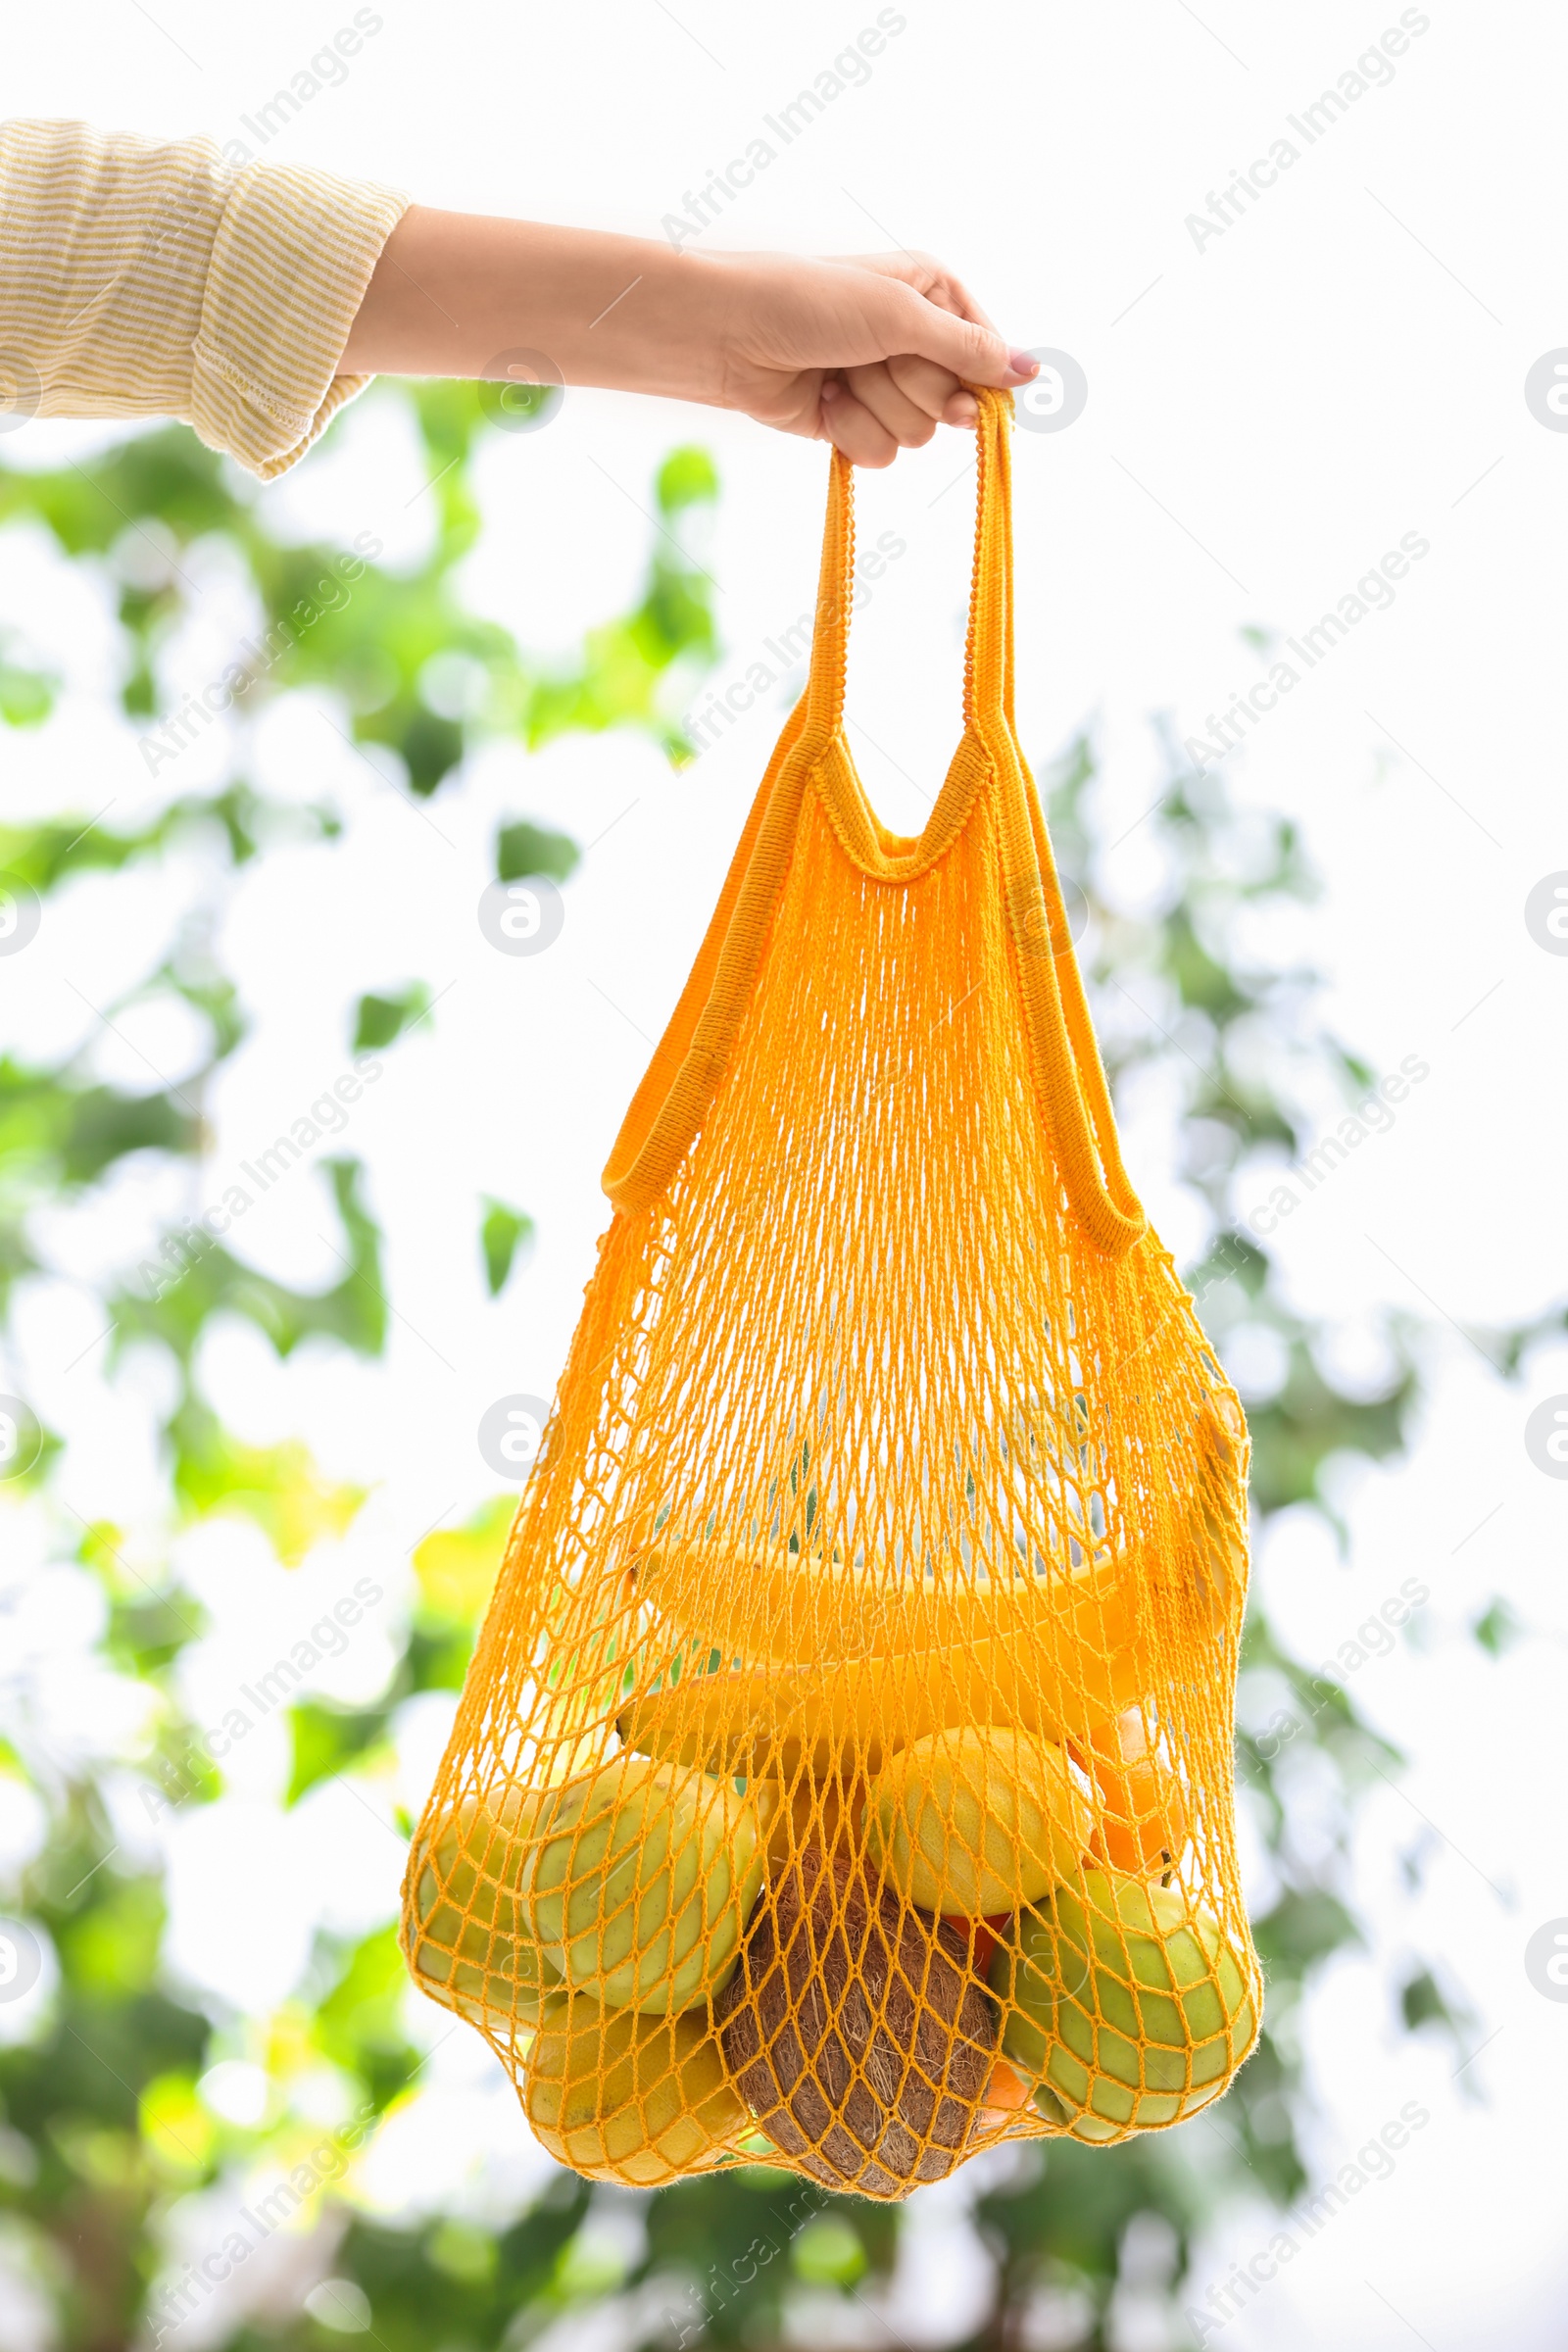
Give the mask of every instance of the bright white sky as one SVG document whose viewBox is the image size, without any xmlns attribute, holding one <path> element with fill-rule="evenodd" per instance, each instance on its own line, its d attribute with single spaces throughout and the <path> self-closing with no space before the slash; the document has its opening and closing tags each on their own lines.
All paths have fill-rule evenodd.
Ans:
<svg viewBox="0 0 1568 2352">
<path fill-rule="evenodd" d="M 1242 2352 L 1503 2340 L 1523 2352 L 1560 2341 L 1568 2016 L 1526 1981 L 1525 1940 L 1568 1906 L 1558 1725 L 1568 1488 L 1534 1469 L 1522 1443 L 1528 1409 L 1568 1386 L 1568 1344 L 1500 1387 L 1455 1326 L 1524 1317 L 1563 1294 L 1564 1092 L 1555 1079 L 1568 969 L 1526 932 L 1526 894 L 1567 861 L 1560 708 L 1568 443 L 1526 410 L 1525 372 L 1567 337 L 1560 153 L 1565 24 L 1544 6 L 1427 10 L 1394 74 L 1310 146 L 1287 125 L 1401 17 L 1361 0 L 1290 16 L 1232 0 L 1135 0 L 1113 11 L 994 5 L 977 18 L 913 0 L 874 70 L 759 177 L 709 240 L 830 251 L 925 246 L 958 269 L 1015 342 L 1068 350 L 1088 374 L 1088 409 L 1067 432 L 1017 437 L 1021 731 L 1038 760 L 1092 724 L 1111 808 L 1133 820 L 1158 784 L 1151 712 L 1190 735 L 1262 674 L 1244 626 L 1298 635 L 1408 533 L 1431 550 L 1227 763 L 1241 794 L 1298 813 L 1327 889 L 1299 943 L 1332 981 L 1324 1017 L 1382 1070 L 1419 1054 L 1431 1078 L 1278 1238 L 1302 1305 L 1356 1320 L 1386 1302 L 1431 1319 L 1434 1397 L 1413 1457 L 1345 1487 L 1356 1540 L 1347 1566 L 1314 1521 L 1280 1526 L 1260 1569 L 1275 1620 L 1307 1657 L 1325 1654 L 1412 1573 L 1431 1585 L 1424 1642 L 1362 1669 L 1355 1696 L 1412 1761 L 1364 1813 L 1355 1869 L 1378 1949 L 1334 1967 L 1306 2023 L 1326 2176 L 1412 2098 L 1432 2116 L 1397 2163 L 1219 2335 Z M 605 1214 L 597 1175 L 647 1049 L 682 979 L 776 721 L 760 710 L 683 777 L 631 737 L 482 759 L 433 811 L 444 841 L 368 780 L 317 718 L 291 710 L 265 737 L 266 780 L 304 799 L 338 793 L 352 822 L 341 850 L 274 857 L 234 895 L 223 949 L 259 1022 L 220 1100 L 216 1184 L 346 1066 L 346 1005 L 362 987 L 419 976 L 444 995 L 427 1035 L 399 1048 L 346 1138 L 370 1163 L 403 1317 L 385 1367 L 277 1366 L 244 1331 L 214 1346 L 210 1381 L 234 1426 L 259 1441 L 301 1429 L 333 1471 L 382 1483 L 357 1545 L 386 1559 L 491 1490 L 471 1433 L 493 1397 L 553 1388 Z M 394 5 L 339 88 L 324 90 L 266 153 L 404 185 L 428 202 L 659 233 L 661 220 L 840 53 L 877 10 L 807 0 L 782 16 L 698 1 L 612 0 L 596 11 Z M 731 419 L 590 392 L 540 434 L 496 439 L 482 466 L 489 523 L 467 589 L 539 649 L 624 606 L 642 570 L 651 468 L 675 439 L 706 441 L 725 481 L 712 548 L 730 679 L 811 600 L 824 457 Z M 10 26 L 7 110 L 227 138 L 352 16 L 317 0 L 253 13 L 86 0 L 68 40 L 36 10 Z M 861 483 L 862 528 L 906 542 L 858 621 L 852 705 L 866 780 L 889 821 L 916 828 L 953 745 L 970 508 L 958 436 Z M 210 1933 L 228 1837 L 178 1863 L 208 1894 L 179 1904 L 182 1965 L 258 2002 L 285 1986 L 315 1907 L 384 1916 L 392 1862 L 337 1877 L 333 1825 L 315 1820 L 315 1867 L 258 1828 L 244 1936 Z M 280 526 L 417 550 L 422 473 L 397 403 L 370 397 L 309 466 L 265 495 Z M 73 1436 L 69 1492 L 78 1510 L 123 1509 L 146 1458 L 136 1382 L 52 1374 L 92 1338 L 84 1296 L 61 1284 L 32 1297 L 24 1336 L 38 1399 Z M 169 873 L 132 938 L 102 923 L 109 886 L 82 884 L 36 947 L 6 1038 L 40 1051 L 86 1031 L 74 986 L 98 1002 L 150 966 L 195 878 Z M 593 843 L 558 947 L 535 961 L 496 956 L 472 920 L 497 816 L 528 813 Z M 12 755 L 12 800 L 131 812 L 146 785 L 131 735 L 71 710 Z M 1489 2046 L 1456 2083 L 1446 2046 L 1400 2037 L 1384 1995 L 1391 1965 L 1413 1951 L 1444 1954 Z M 108 640 L 100 610 L 66 604 L 45 563 L 15 544 L 0 574 L 0 618 L 24 618 L 91 689 Z M 280 1277 L 332 1280 L 324 1193 L 302 1177 L 246 1223 L 244 1248 Z M 206 1704 L 291 1609 L 267 1565 L 228 1555 L 191 1573 L 230 1592 L 229 1654 L 197 1661 Z M 484 1190 L 528 1207 L 543 1244 L 497 1309 L 477 1285 L 468 1201 Z M 1283 135 L 1302 152 L 1247 215 L 1198 249 L 1185 220 Z M 83 1272 L 122 1256 L 158 1204 L 126 1199 L 58 1247 Z M 1178 1250 L 1192 1223 L 1147 1120 L 1129 1138 L 1135 1180 Z M 1462 1640 L 1462 1622 L 1500 1590 L 1538 1636 L 1495 1665 Z M 1265 2216 L 1242 2216 L 1199 2260 L 1201 2286 L 1268 2241 Z M 1158 886 L 1135 835 L 1112 877 L 1129 902 Z M 236 1806 L 270 1800 L 282 1759 L 257 1749 Z M 409 1726 L 410 1777 L 430 1769 L 439 1723 Z M 67 450 L 81 436 L 33 426 L 6 452 Z M 911 2278 L 899 2324 L 915 2330 L 938 2286 Z M 1397 1857 L 1424 1840 L 1427 1882 L 1412 1895 Z M 199 630 L 178 660 L 198 679 L 216 667 Z M 364 1559 L 311 1568 L 334 1592 Z M 374 1685 L 373 1635 L 345 1670 Z"/>
</svg>

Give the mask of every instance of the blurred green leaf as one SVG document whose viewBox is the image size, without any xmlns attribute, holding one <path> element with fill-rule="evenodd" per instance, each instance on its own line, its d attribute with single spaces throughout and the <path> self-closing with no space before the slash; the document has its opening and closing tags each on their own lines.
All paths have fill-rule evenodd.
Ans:
<svg viewBox="0 0 1568 2352">
<path fill-rule="evenodd" d="M 718 496 L 719 481 L 716 467 L 709 452 L 700 446 L 685 446 L 670 452 L 662 465 L 656 482 L 656 496 L 661 512 L 666 515 L 673 515 L 693 505 L 714 502 Z"/>
<path fill-rule="evenodd" d="M 49 716 L 54 706 L 58 682 L 46 674 L 15 666 L 0 658 L 0 721 L 17 728 L 36 726 Z"/>
<path fill-rule="evenodd" d="M 518 1245 L 534 1238 L 534 1221 L 524 1213 L 489 1196 L 482 1200 L 485 1211 L 480 1231 L 488 1291 L 492 1298 L 499 1296 L 510 1276 Z"/>
<path fill-rule="evenodd" d="M 488 1604 L 510 1529 L 516 1512 L 516 1497 L 501 1494 L 483 1504 L 462 1527 L 438 1531 L 425 1537 L 413 1553 L 419 1592 L 421 1622 L 443 1630 L 454 1629 L 472 1634 Z"/>
<path fill-rule="evenodd" d="M 237 1512 L 262 1526 L 282 1563 L 295 1566 L 318 1541 L 343 1535 L 365 1500 L 366 1490 L 321 1478 L 306 1446 L 293 1440 L 272 1447 L 248 1447 L 232 1438 L 211 1414 L 192 1406 L 176 1425 L 175 1491 L 194 1518 Z"/>
<path fill-rule="evenodd" d="M 562 882 L 567 879 L 579 864 L 581 852 L 568 836 L 545 830 L 524 819 L 501 827 L 496 841 L 496 878 L 505 882 L 540 875 Z"/>
<path fill-rule="evenodd" d="M 428 1013 L 432 1002 L 429 988 L 422 982 L 414 982 L 398 994 L 386 996 L 368 994 L 359 998 L 352 1046 L 355 1053 L 386 1048 Z"/>
<path fill-rule="evenodd" d="M 1476 2078 L 1468 2073 L 1468 2060 L 1479 2053 L 1472 2047 L 1477 2028 L 1475 2014 L 1468 2004 L 1446 1988 L 1433 1969 L 1423 1966 L 1407 1977 L 1399 1989 L 1398 2004 L 1401 2021 L 1406 2031 L 1414 2034 L 1434 2027 L 1448 2042 L 1460 2064 L 1453 2070 L 1464 2096 L 1474 2100 L 1484 2095 Z"/>
<path fill-rule="evenodd" d="M 203 1231 L 167 1237 L 157 1259 L 147 1259 L 139 1270 L 143 1291 L 115 1290 L 109 1300 L 116 1354 L 135 1340 L 161 1340 L 187 1368 L 207 1323 L 220 1309 L 243 1316 L 263 1332 L 280 1356 L 287 1356 L 307 1338 L 323 1335 L 368 1357 L 380 1354 L 385 1345 L 387 1310 L 383 1288 L 379 1229 L 362 1198 L 362 1163 L 355 1158 L 325 1158 L 317 1163 L 327 1175 L 347 1244 L 343 1281 L 323 1293 L 302 1293 L 253 1271 Z M 180 1456 L 198 1457 L 211 1444 L 204 1407 L 188 1399 L 170 1427 Z"/>
<path fill-rule="evenodd" d="M 1496 1594 L 1483 1612 L 1472 1621 L 1471 1632 L 1476 1642 L 1494 1658 L 1499 1657 L 1523 1638 L 1525 1630 L 1507 1600 Z"/>
<path fill-rule="evenodd" d="M 1276 1972 L 1296 1982 L 1316 1963 L 1342 1947 L 1364 1940 L 1360 1928 L 1346 1904 L 1324 1887 L 1289 1889 L 1267 1914 L 1252 1921 L 1254 1942 L 1272 1980 Z"/>
<path fill-rule="evenodd" d="M 1413 2032 L 1433 2022 L 1447 2026 L 1454 2022 L 1448 2004 L 1430 1970 L 1423 1969 L 1410 1978 L 1400 1988 L 1399 2002 L 1402 2019 L 1407 2031 Z"/>
<path fill-rule="evenodd" d="M 104 1644 L 106 1655 L 122 1670 L 149 1682 L 163 1672 L 188 1642 L 204 1632 L 207 1618 L 199 1603 L 184 1592 L 139 1592 L 134 1599 L 118 1598 L 114 1603 Z"/>
<path fill-rule="evenodd" d="M 405 2086 L 421 2062 L 403 2026 L 403 2006 L 409 1994 L 409 1979 L 394 1928 L 386 1927 L 363 1938 L 345 1953 L 332 1984 L 316 2007 L 310 2030 L 317 2048 L 346 2073 L 365 2082 L 377 2108 L 386 2106 Z"/>
<path fill-rule="evenodd" d="M 285 1802 L 291 1808 L 308 1789 L 352 1765 L 384 1735 L 387 1719 L 385 1710 L 358 1710 L 327 1705 L 315 1700 L 301 1700 L 288 1710 L 293 1759 Z"/>
<path fill-rule="evenodd" d="M 791 2249 L 791 2260 L 798 2275 L 810 2283 L 829 2285 L 852 2285 L 868 2268 L 865 2250 L 850 2220 L 835 2214 L 822 2214 L 808 2222 L 796 2236 Z"/>
<path fill-rule="evenodd" d="M 123 1880 L 112 1875 L 88 1906 L 60 1917 L 53 1928 L 72 1980 L 89 1995 L 135 1994 L 152 1979 L 166 1915 L 163 1899 L 155 1883 L 145 1879 Z M 105 1856 L 95 1858 L 94 1870 L 102 1866 Z"/>
<path fill-rule="evenodd" d="M 197 2098 L 193 2078 L 186 2074 L 167 2074 L 154 2078 L 141 2091 L 138 2122 L 141 2138 L 161 2168 L 184 2187 L 208 2175 L 218 2139 L 214 2121 Z"/>
</svg>

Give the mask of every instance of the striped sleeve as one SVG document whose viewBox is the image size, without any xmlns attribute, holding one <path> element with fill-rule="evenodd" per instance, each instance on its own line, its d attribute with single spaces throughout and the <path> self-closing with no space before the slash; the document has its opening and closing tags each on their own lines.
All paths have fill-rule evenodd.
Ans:
<svg viewBox="0 0 1568 2352">
<path fill-rule="evenodd" d="M 193 425 L 202 440 L 267 480 L 294 464 L 369 377 L 337 373 L 337 364 L 382 247 L 411 199 L 399 191 L 304 168 L 257 164 L 231 169 L 206 136 L 163 143 L 69 122 L 18 121 L 0 124 L 0 372 L 16 404 L 43 416 L 109 417 L 174 416 Z"/>
</svg>

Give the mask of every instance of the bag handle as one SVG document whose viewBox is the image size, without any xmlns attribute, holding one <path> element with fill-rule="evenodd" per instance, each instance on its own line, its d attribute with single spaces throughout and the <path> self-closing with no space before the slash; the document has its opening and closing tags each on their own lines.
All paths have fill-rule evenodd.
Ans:
<svg viewBox="0 0 1568 2352">
<path fill-rule="evenodd" d="M 814 784 L 849 854 L 878 879 L 897 883 L 924 870 L 957 838 L 978 791 L 990 785 L 997 803 L 1006 918 L 1014 941 L 1038 1096 L 1065 1190 L 1079 1220 L 1103 1255 L 1118 1258 L 1140 1240 L 1148 1225 L 1122 1163 L 1110 1101 L 1038 796 L 1015 733 L 1009 396 L 976 387 L 978 497 L 964 675 L 964 737 L 927 826 L 916 843 L 898 842 L 874 820 L 842 737 L 855 537 L 853 467 L 839 451 L 833 452 L 808 687 L 779 739 L 690 977 L 623 1122 L 604 1176 L 604 1189 L 618 1209 L 650 1207 L 672 1180 L 729 1062 L 787 870 L 805 791 Z"/>
<path fill-rule="evenodd" d="M 1122 1160 L 1114 1113 L 1038 791 L 1017 738 L 1014 700 L 1014 574 L 1012 530 L 1010 395 L 980 391 L 982 424 L 989 411 L 995 428 L 984 444 L 969 635 L 974 687 L 966 664 L 966 716 L 986 745 L 997 779 L 1008 918 L 1013 932 L 1042 1102 L 1071 1203 L 1102 1252 L 1113 1259 L 1127 1252 L 1147 1232 L 1147 1220 Z M 993 625 L 985 625 L 989 602 L 998 608 Z"/>
<path fill-rule="evenodd" d="M 987 736 L 997 724 L 1013 725 L 1013 640 L 1011 617 L 1010 449 L 1006 438 L 1011 407 L 1001 394 L 978 392 L 981 410 L 976 428 L 977 498 L 974 546 L 964 662 L 963 709 L 966 729 Z M 842 733 L 855 561 L 854 466 L 837 448 L 832 459 L 801 750 L 809 758 Z"/>
<path fill-rule="evenodd" d="M 1121 1157 L 1111 1102 L 1038 794 L 1016 735 L 1010 395 L 973 386 L 978 408 L 976 430 L 977 501 L 963 685 L 965 736 L 982 751 L 995 782 L 1002 834 L 1007 912 L 1017 949 L 1041 1100 L 1072 1205 L 1104 1254 L 1118 1257 L 1139 1239 L 1147 1223 Z M 806 716 L 792 758 L 812 768 L 842 836 L 855 853 L 889 841 L 866 808 L 850 760 L 829 756 L 842 739 L 855 548 L 853 466 L 835 450 L 829 488 Z M 958 831 L 969 806 L 958 760 L 913 856 L 885 861 L 891 867 L 924 867 Z"/>
</svg>

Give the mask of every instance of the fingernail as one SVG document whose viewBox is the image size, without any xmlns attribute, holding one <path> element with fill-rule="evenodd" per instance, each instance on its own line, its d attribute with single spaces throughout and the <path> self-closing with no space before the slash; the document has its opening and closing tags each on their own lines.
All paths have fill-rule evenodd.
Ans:
<svg viewBox="0 0 1568 2352">
<path fill-rule="evenodd" d="M 1027 352 L 1021 351 L 1011 351 L 1008 356 L 1009 370 L 1015 374 L 1031 379 L 1039 372 L 1040 363 Z"/>
<path fill-rule="evenodd" d="M 842 387 L 840 382 L 836 379 L 829 379 L 823 382 L 820 396 L 824 402 L 835 398 L 840 394 Z"/>
<path fill-rule="evenodd" d="M 951 405 L 946 418 L 950 425 L 956 427 L 973 427 L 977 420 L 978 414 L 977 405 L 972 398 L 957 398 Z"/>
</svg>

